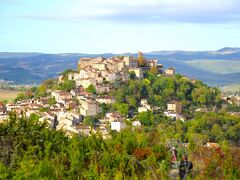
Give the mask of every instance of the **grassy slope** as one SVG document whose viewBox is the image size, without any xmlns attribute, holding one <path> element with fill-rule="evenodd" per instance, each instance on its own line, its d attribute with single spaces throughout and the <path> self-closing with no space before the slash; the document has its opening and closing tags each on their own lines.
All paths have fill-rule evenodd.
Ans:
<svg viewBox="0 0 240 180">
<path fill-rule="evenodd" d="M 196 68 L 202 69 L 207 71 L 219 74 L 223 74 L 236 73 L 240 72 L 240 61 L 236 61 L 220 60 L 194 60 L 192 61 L 185 61 L 185 63 Z"/>
<path fill-rule="evenodd" d="M 220 88 L 222 91 L 223 92 L 227 94 L 240 94 L 240 84 L 237 83 L 235 84 L 236 83 L 232 84 L 220 87 Z"/>
<path fill-rule="evenodd" d="M 0 88 L 0 101 L 8 100 L 9 101 L 14 100 L 12 99 L 16 98 L 17 94 L 21 92 L 17 91 L 13 91 L 7 90 L 1 90 Z"/>
</svg>

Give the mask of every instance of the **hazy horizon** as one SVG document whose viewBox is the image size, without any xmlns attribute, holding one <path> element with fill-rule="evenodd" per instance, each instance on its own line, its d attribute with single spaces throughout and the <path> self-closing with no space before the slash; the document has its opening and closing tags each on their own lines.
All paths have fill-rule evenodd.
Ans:
<svg viewBox="0 0 240 180">
<path fill-rule="evenodd" d="M 102 52 L 98 53 L 92 52 L 84 53 L 86 52 L 57 52 L 53 53 L 49 52 L 35 52 L 27 51 L 29 52 L 25 51 L 26 52 L 20 51 L 0 51 L 0 53 L 31 53 L 35 54 L 33 53 L 40 54 L 87 54 L 85 55 L 90 54 L 88 55 L 97 54 L 128 54 L 128 53 L 132 54 L 136 54 L 140 51 L 147 54 L 147 53 L 158 52 L 165 52 L 163 51 L 169 52 L 167 51 L 172 52 L 176 51 L 193 52 L 214 52 L 220 50 L 224 48 L 239 48 L 240 50 L 240 47 L 221 47 L 223 48 L 212 50 L 190 50 L 174 49 L 168 49 L 154 50 L 145 52 L 141 50 L 135 51 L 137 52 L 115 52 L 117 53 L 109 52 Z"/>
</svg>

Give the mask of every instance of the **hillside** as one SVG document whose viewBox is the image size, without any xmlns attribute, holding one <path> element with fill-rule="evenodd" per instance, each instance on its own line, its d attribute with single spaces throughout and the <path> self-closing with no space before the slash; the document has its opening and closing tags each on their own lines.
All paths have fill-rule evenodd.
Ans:
<svg viewBox="0 0 240 180">
<path fill-rule="evenodd" d="M 201 80 L 210 85 L 222 86 L 234 83 L 239 83 L 240 75 L 240 53 L 239 48 L 224 48 L 217 51 L 152 51 L 154 52 L 145 53 L 146 58 L 156 59 L 166 67 L 174 66 L 177 70 L 178 73 L 184 74 L 190 77 Z M 109 53 L 103 54 L 85 54 L 75 53 L 53 54 L 31 53 L 0 53 L 0 79 L 12 81 L 18 84 L 38 84 L 45 79 L 56 77 L 59 73 L 68 68 L 76 68 L 77 60 L 82 57 L 95 57 L 100 56 L 109 57 L 117 55 L 131 55 L 136 56 L 137 54 L 126 53 L 122 54 L 113 54 Z"/>
<path fill-rule="evenodd" d="M 19 95 L 20 91 L 18 91 L 4 90 L 0 89 L 0 101 L 2 101 L 6 100 L 10 101 L 16 98 L 17 96 L 18 93 Z"/>
<path fill-rule="evenodd" d="M 0 124 L 0 143 L 2 147 L 0 154 L 0 179 L 130 179 L 134 177 L 140 179 L 176 179 L 178 175 L 178 169 L 182 156 L 187 154 L 194 167 L 189 176 L 194 179 L 239 179 L 240 175 L 239 169 L 240 151 L 239 133 L 240 121 L 239 116 L 233 116 L 220 109 L 222 103 L 220 92 L 215 88 L 211 88 L 199 81 L 193 81 L 180 75 L 169 76 L 161 75 L 155 76 L 150 72 L 145 72 L 145 78 L 141 80 L 134 77 L 124 83 L 115 84 L 111 90 L 105 94 L 117 100 L 110 104 L 100 103 L 102 111 L 94 116 L 85 116 L 76 121 L 76 112 L 80 112 L 86 102 L 94 103 L 93 99 L 103 95 L 93 91 L 95 95 L 78 102 L 74 109 L 64 107 L 52 120 L 46 119 L 42 121 L 42 115 L 57 113 L 58 105 L 64 105 L 82 95 L 80 91 L 75 97 L 57 102 L 52 95 L 60 90 L 69 80 L 62 83 L 47 81 L 32 92 L 35 98 L 27 99 L 18 99 L 16 108 L 21 107 L 26 110 L 30 107 L 34 107 L 29 109 L 32 113 L 29 117 L 20 115 L 20 117 L 12 112 L 16 111 L 9 112 L 9 117 Z M 176 111 L 183 110 L 183 114 L 188 117 L 188 121 L 167 117 L 164 110 L 169 109 L 168 104 L 177 103 L 170 99 L 175 99 L 184 106 Z M 119 131 L 113 128 L 116 121 L 125 124 Z M 207 107 L 207 112 L 196 112 L 195 109 L 201 107 Z M 36 95 L 43 90 L 47 93 L 42 93 L 42 98 Z M 71 116 L 62 116 L 63 113 L 69 115 L 73 113 L 75 118 Z M 54 82 L 58 91 L 52 90 Z M 138 111 L 147 107 L 151 107 L 146 111 Z M 55 128 L 50 122 L 57 122 Z M 104 136 L 103 132 L 108 132 L 108 137 Z M 107 120 L 109 115 L 114 121 Z M 137 121 L 141 126 L 133 125 Z M 173 146 L 177 153 L 173 155 Z M 211 111 L 212 107 L 218 112 Z M 70 131 L 75 128 L 79 131 Z M 89 87 L 84 90 L 89 92 Z M 208 148 L 208 144 L 213 145 Z M 47 94 L 48 89 L 51 93 Z M 70 88 L 68 91 L 75 89 Z M 82 131 L 88 129 L 90 131 Z"/>
</svg>

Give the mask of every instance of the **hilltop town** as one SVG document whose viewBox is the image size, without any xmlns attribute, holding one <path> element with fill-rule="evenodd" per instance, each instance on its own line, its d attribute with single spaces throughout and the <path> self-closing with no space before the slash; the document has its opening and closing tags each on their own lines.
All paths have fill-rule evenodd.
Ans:
<svg viewBox="0 0 240 180">
<path fill-rule="evenodd" d="M 43 157 L 51 160 L 44 160 L 43 166 L 47 168 L 48 162 L 55 171 L 48 170 L 48 172 L 56 172 L 53 177 L 80 177 L 85 178 L 91 176 L 100 178 L 100 176 L 117 177 L 118 173 L 127 177 L 137 176 L 146 179 L 146 177 L 165 179 L 176 179 L 179 168 L 178 164 L 183 154 L 188 153 L 194 165 L 193 177 L 218 177 L 227 176 L 232 173 L 218 173 L 218 167 L 223 171 L 228 168 L 237 169 L 240 155 L 233 159 L 232 157 L 239 153 L 239 105 L 240 99 L 236 96 L 229 97 L 222 94 L 220 90 L 208 86 L 199 81 L 177 73 L 174 67 L 165 68 L 154 59 L 146 59 L 140 51 L 137 57 L 118 56 L 109 58 L 100 57 L 92 58 L 82 58 L 78 60 L 76 70 L 68 69 L 59 74 L 58 78 L 45 80 L 38 87 L 34 87 L 18 95 L 14 102 L 0 103 L 1 144 L 3 149 L 0 153 L 1 161 L 10 166 L 10 163 L 15 163 L 19 174 L 30 171 L 33 159 L 40 168 Z M 23 159 L 26 155 L 31 154 L 31 161 Z M 41 172 L 36 171 L 36 178 L 45 174 Z M 210 159 L 216 161 L 213 169 Z M 14 157 L 19 157 L 22 161 L 15 161 Z M 240 177 L 236 175 L 233 170 L 232 177 Z M 223 153 L 227 160 L 222 161 Z M 56 170 L 60 165 L 64 169 Z M 149 174 L 149 168 L 154 169 Z M 129 167 L 134 169 L 129 172 Z"/>
<path fill-rule="evenodd" d="M 240 12 L 240 4 L 238 0 L 181 0 L 148 0 L 134 1 L 100 0 L 42 1 L 2 0 L 0 7 L 1 22 L 0 57 L 0 180 L 148 180 L 235 180 L 240 179 L 240 53 L 238 29 Z"/>
<path fill-rule="evenodd" d="M 65 130 L 68 134 L 75 133 L 82 133 L 88 135 L 92 133 L 100 132 L 104 138 L 109 137 L 109 129 L 119 131 L 120 131 L 126 127 L 125 121 L 129 116 L 124 116 L 118 112 L 106 112 L 103 118 L 98 121 L 93 128 L 89 125 L 84 124 L 84 118 L 96 116 L 102 112 L 101 104 L 114 104 L 117 100 L 108 94 L 113 89 L 116 82 L 126 82 L 133 76 L 137 79 L 144 79 L 143 75 L 145 71 L 153 71 L 157 75 L 171 76 L 175 74 L 175 69 L 172 67 L 163 71 L 163 64 L 158 64 L 157 60 L 148 60 L 143 57 L 143 53 L 139 52 L 138 54 L 138 58 L 128 57 L 114 57 L 106 59 L 102 57 L 92 58 L 81 58 L 78 62 L 78 71 L 67 73 L 67 76 L 60 75 L 58 79 L 58 84 L 62 83 L 66 80 L 74 81 L 76 84 L 75 88 L 69 91 L 56 90 L 48 91 L 49 95 L 45 97 L 33 98 L 25 100 L 20 100 L 15 103 L 6 104 L 5 108 L 1 103 L 1 121 L 7 118 L 9 112 L 13 111 L 20 115 L 23 113 L 28 117 L 34 114 L 39 116 L 40 121 L 47 121 L 52 128 Z M 181 104 L 177 101 L 169 101 L 167 108 L 164 114 L 174 119 L 180 119 L 184 121 L 184 119 L 181 114 Z M 141 99 L 138 109 L 138 113 L 150 111 L 157 111 L 159 108 L 148 103 L 146 99 Z M 141 126 L 141 121 L 133 121 L 132 126 Z M 51 100 L 55 103 L 49 104 L 49 100 Z M 92 92 L 87 91 L 92 88 Z"/>
<path fill-rule="evenodd" d="M 143 98 L 138 100 L 137 107 L 134 112 L 127 109 L 125 114 L 113 108 L 108 108 L 109 111 L 103 111 L 106 106 L 114 105 L 116 101 L 112 91 L 118 89 L 119 84 L 123 84 L 130 80 L 143 80 L 145 72 L 150 72 L 156 76 L 161 76 L 170 77 L 175 75 L 175 68 L 171 67 L 164 70 L 163 65 L 159 64 L 157 60 L 149 60 L 144 57 L 142 52 L 138 52 L 138 58 L 124 56 L 112 57 L 106 59 L 102 57 L 92 58 L 83 58 L 79 59 L 78 64 L 77 71 L 72 70 L 58 76 L 57 84 L 62 86 L 66 81 L 75 84 L 67 90 L 48 89 L 46 94 L 41 97 L 21 98 L 14 103 L 9 103 L 5 105 L 1 103 L 0 109 L 1 113 L 0 117 L 1 121 L 8 118 L 8 114 L 12 112 L 29 117 L 33 115 L 37 116 L 41 122 L 46 121 L 52 129 L 63 130 L 69 135 L 75 133 L 88 135 L 96 133 L 101 134 L 103 138 L 109 138 L 109 132 L 114 130 L 119 132 L 126 127 L 126 122 L 129 121 L 133 127 L 141 127 L 142 123 L 136 116 L 143 112 L 152 112 L 161 114 L 170 119 L 185 121 L 187 117 L 188 113 L 182 114 L 182 103 L 175 98 L 168 98 L 167 102 L 161 106 L 149 103 L 147 99 Z M 180 77 L 195 84 L 196 80 L 192 80 L 184 76 Z M 195 108 L 195 111 L 208 111 L 208 108 Z"/>
</svg>

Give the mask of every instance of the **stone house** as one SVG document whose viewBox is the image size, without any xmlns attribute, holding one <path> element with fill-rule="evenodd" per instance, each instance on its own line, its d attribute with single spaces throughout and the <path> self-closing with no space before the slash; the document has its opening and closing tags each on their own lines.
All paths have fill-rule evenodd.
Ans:
<svg viewBox="0 0 240 180">
<path fill-rule="evenodd" d="M 96 79 L 92 78 L 84 78 L 86 79 L 81 79 L 76 81 L 76 86 L 81 86 L 85 88 L 86 88 L 90 85 L 96 86 L 97 82 L 96 83 Z"/>
<path fill-rule="evenodd" d="M 81 93 L 83 90 L 84 92 L 84 88 L 83 87 L 79 87 L 75 89 L 73 89 L 69 92 L 75 97 Z"/>
<path fill-rule="evenodd" d="M 85 125 L 79 124 L 81 125 L 76 125 L 75 128 L 78 133 L 81 134 L 89 136 L 91 133 L 91 129 L 92 131 L 91 126 Z"/>
<path fill-rule="evenodd" d="M 108 122 L 119 121 L 123 121 L 123 117 L 117 112 L 109 112 L 111 113 L 107 113 L 105 114 L 105 118 Z"/>
<path fill-rule="evenodd" d="M 72 94 L 66 91 L 53 91 L 51 95 L 55 98 L 56 101 L 68 99 L 71 99 L 72 98 Z"/>
<path fill-rule="evenodd" d="M 141 112 L 145 112 L 149 111 L 153 109 L 150 104 L 149 105 L 146 99 L 142 99 L 140 103 L 141 106 L 138 108 L 138 112 L 141 113 Z"/>
<path fill-rule="evenodd" d="M 177 120 L 180 120 L 184 122 L 185 120 L 182 115 L 181 115 L 178 113 L 171 111 L 164 111 L 164 115 L 171 118 L 171 119 L 175 120 L 179 119 Z"/>
<path fill-rule="evenodd" d="M 157 67 L 158 63 L 157 59 L 153 60 L 148 60 L 147 62 L 147 66 L 153 67 Z"/>
<path fill-rule="evenodd" d="M 84 116 L 94 116 L 98 114 L 100 110 L 98 105 L 96 101 L 94 100 L 88 99 L 82 103 L 80 109 L 80 114 Z"/>
<path fill-rule="evenodd" d="M 117 76 L 116 78 L 116 72 L 108 70 L 104 70 L 106 71 L 101 71 L 101 75 L 104 79 L 105 77 L 105 80 L 111 82 L 112 83 L 116 80 Z"/>
<path fill-rule="evenodd" d="M 100 84 L 102 85 L 97 85 L 95 86 L 96 90 L 97 93 L 101 94 L 102 93 L 106 93 L 110 91 L 110 85 L 108 84 L 103 85 L 105 84 Z"/>
<path fill-rule="evenodd" d="M 137 78 L 139 79 L 143 79 L 143 72 L 142 68 L 129 68 L 129 72 L 135 72 Z"/>
<path fill-rule="evenodd" d="M 116 101 L 117 100 L 113 97 L 109 96 L 100 96 L 96 98 L 96 100 L 98 103 L 111 104 L 115 103 Z"/>
<path fill-rule="evenodd" d="M 78 68 L 81 69 L 87 66 L 92 66 L 93 64 L 102 62 L 104 59 L 105 58 L 99 57 L 95 58 L 81 58 L 78 62 Z"/>
<path fill-rule="evenodd" d="M 124 61 L 119 59 L 115 57 L 114 57 L 112 58 L 111 58 L 107 60 L 108 62 L 112 63 L 113 67 L 112 65 L 111 68 L 109 66 L 109 70 L 120 71 L 125 71 L 126 69 L 125 62 Z"/>
<path fill-rule="evenodd" d="M 138 59 L 136 59 L 132 57 L 124 57 L 123 61 L 125 62 L 125 66 L 129 68 L 137 68 L 138 66 Z"/>
<path fill-rule="evenodd" d="M 166 75 L 170 75 L 170 76 L 175 74 L 175 68 L 171 67 L 167 69 L 166 68 L 165 73 Z"/>
<path fill-rule="evenodd" d="M 175 112 L 181 114 L 182 112 L 182 106 L 180 102 L 176 101 L 172 100 L 174 101 L 170 101 L 167 105 L 167 110 L 170 111 Z"/>
<path fill-rule="evenodd" d="M 108 69 L 107 68 L 107 67 L 106 63 L 100 62 L 102 63 L 96 63 L 92 64 L 92 68 L 100 70 L 100 71 Z"/>
<path fill-rule="evenodd" d="M 126 125 L 124 121 L 115 121 L 111 122 L 111 130 L 115 130 L 115 131 L 119 132 L 127 127 L 126 126 Z"/>
</svg>

